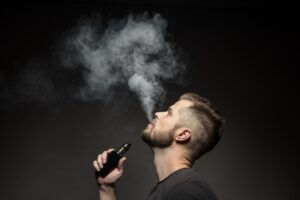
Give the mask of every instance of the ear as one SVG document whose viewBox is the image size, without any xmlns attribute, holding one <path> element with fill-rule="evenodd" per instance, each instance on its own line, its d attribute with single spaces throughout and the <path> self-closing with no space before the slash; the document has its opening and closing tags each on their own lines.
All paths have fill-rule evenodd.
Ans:
<svg viewBox="0 0 300 200">
<path fill-rule="evenodd" d="M 183 127 L 181 128 L 179 128 L 176 132 L 175 137 L 175 141 L 180 143 L 184 143 L 190 140 L 191 138 L 191 130 L 187 128 Z"/>
</svg>

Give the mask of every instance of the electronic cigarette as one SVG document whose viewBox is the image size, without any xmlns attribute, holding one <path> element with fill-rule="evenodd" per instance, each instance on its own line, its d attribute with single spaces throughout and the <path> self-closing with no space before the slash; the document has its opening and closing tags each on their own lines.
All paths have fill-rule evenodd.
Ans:
<svg viewBox="0 0 300 200">
<path fill-rule="evenodd" d="M 119 149 L 113 151 L 108 154 L 107 161 L 104 165 L 102 169 L 98 172 L 97 171 L 97 176 L 99 175 L 104 178 L 106 176 L 114 169 L 118 166 L 119 161 L 124 155 L 128 150 L 130 148 L 131 144 L 130 142 L 126 142 L 126 143 L 122 145 Z"/>
</svg>

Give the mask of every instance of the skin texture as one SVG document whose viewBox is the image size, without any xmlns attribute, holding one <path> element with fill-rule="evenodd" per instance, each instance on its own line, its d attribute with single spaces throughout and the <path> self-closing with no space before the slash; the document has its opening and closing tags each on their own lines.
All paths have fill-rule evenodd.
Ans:
<svg viewBox="0 0 300 200">
<path fill-rule="evenodd" d="M 155 113 L 155 117 L 152 121 L 144 130 L 142 135 L 142 139 L 152 147 L 157 147 L 164 148 L 169 146 L 172 144 L 173 140 L 178 141 L 184 140 L 187 138 L 181 137 L 176 137 L 174 138 L 176 131 L 178 132 L 178 128 L 176 125 L 179 120 L 180 115 L 179 111 L 183 108 L 191 106 L 193 104 L 189 101 L 185 100 L 182 100 L 178 101 L 169 107 L 166 111 L 162 112 L 157 112 Z M 189 135 L 182 135 L 182 134 L 178 136 L 187 136 Z M 183 131 L 184 130 L 179 130 L 179 131 Z"/>
<path fill-rule="evenodd" d="M 175 171 L 184 168 L 188 168 L 192 166 L 192 162 L 187 157 L 188 152 L 187 151 L 183 144 L 189 142 L 192 136 L 192 133 L 190 129 L 186 127 L 180 127 L 176 126 L 178 121 L 180 120 L 180 110 L 193 105 L 192 101 L 184 100 L 179 100 L 168 108 L 166 111 L 155 113 L 155 118 L 147 126 L 144 130 L 141 137 L 152 149 L 154 154 L 154 162 L 159 182 Z M 124 165 L 126 159 L 124 156 L 119 162 L 119 166 L 104 178 L 98 177 L 96 179 L 99 189 L 99 198 L 102 200 L 114 200 L 117 198 L 114 183 L 122 176 Z M 107 160 L 107 154 L 114 149 L 109 149 L 98 155 L 96 160 L 93 161 L 93 165 L 96 171 L 100 171 Z"/>
</svg>

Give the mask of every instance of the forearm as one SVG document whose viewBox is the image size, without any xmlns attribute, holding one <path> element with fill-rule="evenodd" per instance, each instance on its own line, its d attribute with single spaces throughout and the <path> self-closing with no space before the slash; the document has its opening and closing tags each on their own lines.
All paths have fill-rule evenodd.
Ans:
<svg viewBox="0 0 300 200">
<path fill-rule="evenodd" d="M 99 187 L 99 199 L 102 200 L 115 200 L 117 199 L 116 194 L 116 190 L 115 186 L 111 186 L 103 185 Z"/>
</svg>

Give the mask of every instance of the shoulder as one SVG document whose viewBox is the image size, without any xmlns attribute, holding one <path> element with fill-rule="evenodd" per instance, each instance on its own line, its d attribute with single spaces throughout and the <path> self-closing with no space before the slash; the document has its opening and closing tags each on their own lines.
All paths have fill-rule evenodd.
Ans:
<svg viewBox="0 0 300 200">
<path fill-rule="evenodd" d="M 177 184 L 169 191 L 168 192 L 166 196 L 166 200 L 217 200 L 217 198 L 211 189 L 204 183 L 200 181 L 193 180 L 189 180 Z"/>
</svg>

